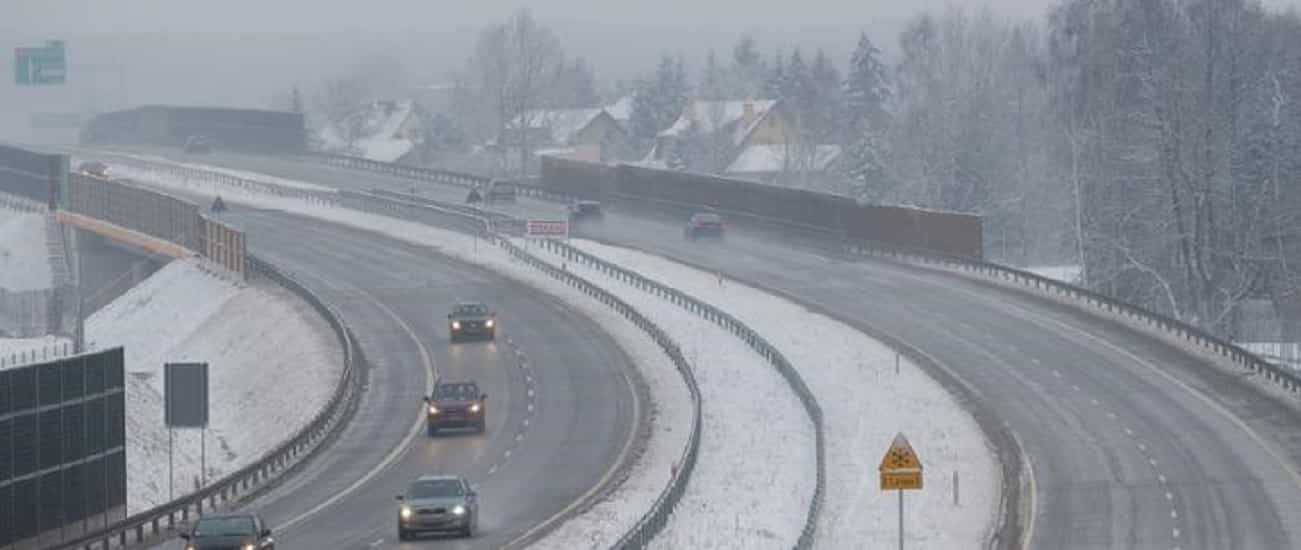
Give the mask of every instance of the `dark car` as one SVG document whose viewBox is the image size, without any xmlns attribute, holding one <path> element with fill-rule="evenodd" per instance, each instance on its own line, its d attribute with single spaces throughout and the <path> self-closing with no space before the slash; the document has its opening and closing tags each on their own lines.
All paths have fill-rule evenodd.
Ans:
<svg viewBox="0 0 1301 550">
<path fill-rule="evenodd" d="M 517 191 L 515 185 L 509 182 L 500 180 L 492 180 L 488 185 L 484 195 L 485 201 L 490 203 L 497 202 L 515 202 Z"/>
<path fill-rule="evenodd" d="M 723 219 L 719 214 L 711 212 L 693 213 L 684 230 L 684 238 L 694 240 L 703 237 L 708 237 L 723 238 L 725 231 L 725 225 Z"/>
<path fill-rule="evenodd" d="M 570 222 L 595 221 L 603 220 L 603 213 L 600 202 L 595 201 L 585 201 L 572 202 L 568 207 Z"/>
<path fill-rule="evenodd" d="M 425 398 L 426 407 L 427 431 L 429 436 L 436 436 L 441 429 L 454 428 L 471 428 L 482 434 L 486 429 L 486 404 L 487 394 L 482 392 L 475 382 L 439 382 L 435 387 L 431 396 Z"/>
<path fill-rule="evenodd" d="M 271 531 L 256 513 L 230 513 L 209 515 L 200 518 L 189 531 L 180 535 L 186 541 L 185 550 L 274 550 L 275 546 Z"/>
<path fill-rule="evenodd" d="M 478 528 L 479 510 L 477 492 L 462 475 L 426 475 L 410 483 L 404 493 L 395 498 L 400 502 L 398 514 L 398 536 L 400 541 L 405 541 L 420 533 L 453 533 L 472 538 Z"/>
<path fill-rule="evenodd" d="M 204 137 L 200 136 L 190 136 L 186 141 L 183 147 L 184 153 L 211 153 L 213 148 L 211 141 Z"/>
<path fill-rule="evenodd" d="M 452 312 L 448 314 L 449 338 L 453 342 L 475 339 L 494 340 L 496 327 L 495 312 L 491 311 L 486 304 L 479 302 L 461 302 L 454 306 Z"/>
</svg>

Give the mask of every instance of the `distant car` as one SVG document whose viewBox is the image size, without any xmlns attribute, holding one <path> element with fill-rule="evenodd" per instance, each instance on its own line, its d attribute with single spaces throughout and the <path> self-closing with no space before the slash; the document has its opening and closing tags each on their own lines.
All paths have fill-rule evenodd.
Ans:
<svg viewBox="0 0 1301 550">
<path fill-rule="evenodd" d="M 453 342 L 463 341 L 476 338 L 490 341 L 495 339 L 496 321 L 496 315 L 484 302 L 461 302 L 454 306 L 452 312 L 448 314 L 449 339 Z"/>
<path fill-rule="evenodd" d="M 515 202 L 517 191 L 515 184 L 501 180 L 493 180 L 489 183 L 484 196 L 485 201 L 490 203 L 497 202 Z"/>
<path fill-rule="evenodd" d="M 693 240 L 703 237 L 710 237 L 723 238 L 725 231 L 725 225 L 723 219 L 719 214 L 712 212 L 700 212 L 692 215 L 684 230 L 684 239 Z"/>
<path fill-rule="evenodd" d="M 190 136 L 186 141 L 183 147 L 185 153 L 207 154 L 212 152 L 213 146 L 210 140 L 201 136 Z"/>
<path fill-rule="evenodd" d="M 181 534 L 181 538 L 186 541 L 185 550 L 224 550 L 229 549 L 252 550 L 274 550 L 275 546 L 271 531 L 256 513 L 228 513 L 210 515 L 201 517 L 188 532 Z"/>
<path fill-rule="evenodd" d="M 596 221 L 603 219 L 603 213 L 600 202 L 595 201 L 583 200 L 572 203 L 568 206 L 569 218 L 571 222 Z"/>
<path fill-rule="evenodd" d="M 89 161 L 79 164 L 79 171 L 83 174 L 103 179 L 107 179 L 109 176 L 109 167 L 104 163 L 96 161 Z"/>
<path fill-rule="evenodd" d="M 471 428 L 480 433 L 486 431 L 487 397 L 474 382 L 439 382 L 435 387 L 431 396 L 425 398 L 427 434 L 432 437 L 438 434 L 439 430 L 449 428 Z"/>
<path fill-rule="evenodd" d="M 395 498 L 400 502 L 398 514 L 398 536 L 401 541 L 409 540 L 418 534 L 428 532 L 454 533 L 467 537 L 473 537 L 478 528 L 479 506 L 477 492 L 462 475 L 425 475 L 410 483 L 404 493 Z"/>
</svg>

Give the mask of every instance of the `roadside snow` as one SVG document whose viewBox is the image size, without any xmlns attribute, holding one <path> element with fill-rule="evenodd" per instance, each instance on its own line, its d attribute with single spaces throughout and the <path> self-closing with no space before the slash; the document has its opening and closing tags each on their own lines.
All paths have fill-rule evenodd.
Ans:
<svg viewBox="0 0 1301 550">
<path fill-rule="evenodd" d="M 249 172 L 212 165 L 193 162 L 180 162 L 167 158 L 154 155 L 114 151 L 109 157 L 102 157 L 98 155 L 79 153 L 73 156 L 71 161 L 74 166 L 85 160 L 96 160 L 112 165 L 111 173 L 115 178 L 119 177 L 134 178 L 133 174 L 138 174 L 140 170 L 114 162 L 114 157 L 129 158 L 148 163 L 173 166 L 224 174 L 234 177 L 277 185 L 290 188 L 312 191 L 327 192 L 333 192 L 333 188 L 296 180 L 287 179 L 260 173 Z"/>
<path fill-rule="evenodd" d="M 663 326 L 690 355 L 705 398 L 705 430 L 698 466 L 676 515 L 656 542 L 656 547 L 725 548 L 789 548 L 797 538 L 813 491 L 814 454 L 811 425 L 798 401 L 779 374 L 729 333 L 668 303 L 591 271 L 583 274 L 601 283 Z M 394 238 L 431 247 L 462 260 L 486 266 L 555 294 L 557 283 L 530 268 L 516 263 L 503 251 L 459 233 L 367 213 L 240 191 L 231 188 L 189 183 L 143 173 L 138 181 L 212 195 L 220 191 L 228 200 L 281 209 L 345 225 L 381 232 Z M 600 548 L 626 531 L 657 497 L 682 446 L 679 441 L 672 452 L 643 455 L 630 478 L 610 497 L 546 537 L 545 548 Z M 671 430 L 683 436 L 687 424 L 667 425 L 657 418 L 655 433 Z M 667 410 L 664 400 L 651 389 L 657 411 Z M 653 369 L 640 365 L 651 380 Z M 680 403 L 667 408 L 688 409 Z"/>
<path fill-rule="evenodd" d="M 760 332 L 797 367 L 823 407 L 827 439 L 828 473 L 826 500 L 817 539 L 819 549 L 887 547 L 897 541 L 896 494 L 878 490 L 875 468 L 896 434 L 903 431 L 919 454 L 926 472 L 926 489 L 906 494 L 908 548 L 953 549 L 982 547 L 995 520 L 1000 480 L 992 451 L 976 423 L 943 388 L 904 358 L 898 376 L 894 372 L 895 352 L 849 326 L 762 291 L 704 272 L 651 254 L 575 239 L 572 244 L 601 258 L 673 286 L 730 313 Z M 953 506 L 952 477 L 955 471 L 959 474 L 960 506 Z"/>
<path fill-rule="evenodd" d="M 168 432 L 163 423 L 163 363 L 197 361 L 210 363 L 210 426 L 206 438 L 206 463 L 209 481 L 255 460 L 308 422 L 331 395 L 340 374 L 338 346 L 328 328 L 309 307 L 279 287 L 239 287 L 207 271 L 194 262 L 177 259 L 87 319 L 87 347 L 92 350 L 124 345 L 126 357 L 127 404 L 128 506 L 131 514 L 168 501 Z M 174 436 L 174 497 L 191 492 L 200 474 L 200 433 L 196 430 L 176 430 Z"/>
<path fill-rule="evenodd" d="M 20 363 L 25 364 L 50 358 L 55 358 L 69 355 L 71 342 L 66 338 L 50 335 L 31 338 L 0 338 L 0 368 L 7 368 L 16 366 Z"/>
<path fill-rule="evenodd" d="M 1077 265 L 1059 265 L 1055 266 L 1033 266 L 1023 268 L 1025 271 L 1064 283 L 1071 284 L 1079 284 L 1082 273 L 1082 269 Z"/>
<path fill-rule="evenodd" d="M 46 241 L 46 219 L 44 215 L 33 213 L 21 213 L 0 209 L 0 289 L 15 292 L 50 288 L 52 284 L 52 273 Z"/>
</svg>

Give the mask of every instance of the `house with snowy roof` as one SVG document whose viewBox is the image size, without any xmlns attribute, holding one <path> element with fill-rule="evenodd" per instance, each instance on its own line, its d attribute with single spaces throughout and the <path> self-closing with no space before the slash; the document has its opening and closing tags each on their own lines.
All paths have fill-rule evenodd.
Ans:
<svg viewBox="0 0 1301 550">
<path fill-rule="evenodd" d="M 604 108 L 586 108 L 579 109 L 540 110 L 530 111 L 514 119 L 508 126 L 509 138 L 508 143 L 520 144 L 520 132 L 527 132 L 528 141 L 535 155 L 552 154 L 593 162 L 609 161 L 615 156 L 626 139 L 626 131 Z"/>
<path fill-rule="evenodd" d="M 325 125 L 320 132 L 320 138 L 327 151 L 351 154 L 382 162 L 399 162 L 408 161 L 418 153 L 419 145 L 423 143 L 426 129 L 422 112 L 412 100 L 380 100 L 367 103 L 342 121 Z"/>
<path fill-rule="evenodd" d="M 831 172 L 841 155 L 840 146 L 802 143 L 796 124 L 780 101 L 768 99 L 748 99 L 744 100 L 692 100 L 672 125 L 659 133 L 652 151 L 641 164 L 665 167 L 671 165 L 684 146 L 694 152 L 707 148 L 703 166 L 691 166 L 687 168 L 769 183 L 789 183 L 793 174 L 802 180 L 819 179 Z"/>
</svg>

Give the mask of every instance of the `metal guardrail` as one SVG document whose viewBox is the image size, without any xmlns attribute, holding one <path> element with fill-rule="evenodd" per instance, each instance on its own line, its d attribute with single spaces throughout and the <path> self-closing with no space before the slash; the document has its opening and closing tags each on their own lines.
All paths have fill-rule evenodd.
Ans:
<svg viewBox="0 0 1301 550">
<path fill-rule="evenodd" d="M 344 366 L 339 383 L 330 399 L 309 423 L 297 431 L 293 436 L 252 463 L 191 494 L 129 517 L 115 524 L 53 547 L 59 549 L 107 550 L 114 546 L 144 543 L 176 532 L 194 516 L 249 497 L 267 488 L 290 472 L 296 471 L 335 437 L 355 411 L 360 393 L 360 382 L 364 359 L 350 331 L 331 307 L 292 277 L 260 259 L 249 256 L 249 271 L 263 275 L 299 296 L 327 320 L 343 348 Z"/>
<path fill-rule="evenodd" d="M 824 502 L 826 480 L 825 433 L 822 411 L 814 395 L 796 369 L 779 350 L 749 326 L 728 313 L 672 287 L 663 284 L 562 242 L 544 239 L 542 246 L 557 253 L 567 260 L 588 265 L 607 275 L 664 299 L 716 324 L 738 337 L 773 366 L 783 377 L 795 392 L 815 428 L 816 481 L 814 494 L 809 506 L 804 526 L 795 548 L 801 550 L 812 548 L 816 537 L 817 522 Z"/>
<path fill-rule="evenodd" d="M 684 493 L 697 462 L 702 426 L 702 400 L 691 366 L 678 346 L 664 330 L 626 302 L 592 282 L 548 263 L 499 236 L 493 230 L 493 217 L 467 211 L 465 206 L 452 204 L 437 205 L 424 198 L 419 202 L 401 199 L 390 194 L 351 193 L 341 192 L 346 206 L 393 217 L 483 236 L 491 243 L 501 247 L 514 258 L 597 299 L 628 319 L 645 332 L 664 350 L 686 383 L 692 400 L 692 429 L 688 436 L 688 443 L 678 461 L 668 484 L 642 518 L 612 546 L 610 550 L 630 550 L 646 548 L 652 539 L 664 528 Z M 660 295 L 684 307 L 689 297 L 679 292 Z"/>
<path fill-rule="evenodd" d="M 159 162 L 144 160 L 131 155 L 101 151 L 85 152 L 77 149 L 78 155 L 99 159 L 107 159 L 112 163 L 129 166 L 136 169 L 156 174 L 180 178 L 201 183 L 227 186 L 239 190 L 285 198 L 299 199 L 322 203 L 333 204 L 336 199 L 334 191 L 308 189 L 270 183 L 231 175 L 224 173 Z"/>
</svg>

